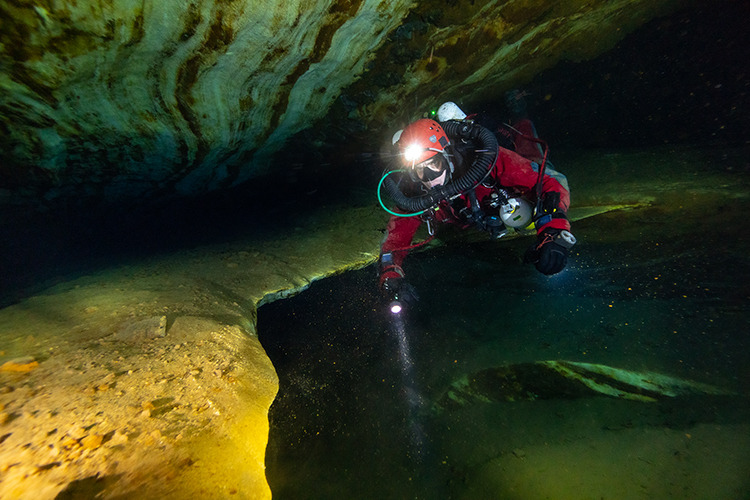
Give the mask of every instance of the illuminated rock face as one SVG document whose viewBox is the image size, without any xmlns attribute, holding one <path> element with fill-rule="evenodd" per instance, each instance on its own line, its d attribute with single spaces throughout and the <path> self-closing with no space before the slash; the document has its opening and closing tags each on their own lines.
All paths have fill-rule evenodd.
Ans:
<svg viewBox="0 0 750 500">
<path fill-rule="evenodd" d="M 41 2 L 1 0 L 3 27 L 0 31 L 0 147 L 1 202 L 9 199 L 87 197 L 115 200 L 195 194 L 235 185 L 267 171 L 272 157 L 292 135 L 324 118 L 330 123 L 342 116 L 329 111 L 339 97 L 349 118 L 374 128 L 411 118 L 410 113 L 448 98 L 469 102 L 502 92 L 563 58 L 586 58 L 602 52 L 639 24 L 678 5 L 678 1 L 610 0 L 551 2 L 544 0 L 417 2 L 406 0 L 339 0 L 264 2 L 252 0 L 132 1 L 91 2 L 76 0 Z"/>
<path fill-rule="evenodd" d="M 110 195 L 155 195 L 167 192 L 193 193 L 233 184 L 256 174 L 257 157 L 282 145 L 284 138 L 322 116 L 343 87 L 361 73 L 368 58 L 407 13 L 408 1 L 267 2 L 247 1 L 140 2 L 121 0 L 110 2 L 66 1 L 41 4 L 26 2 L 0 2 L 4 25 L 2 36 L 3 91 L 0 109 L 7 156 L 4 174 L 20 185 L 40 184 L 50 190 L 85 183 Z"/>
</svg>

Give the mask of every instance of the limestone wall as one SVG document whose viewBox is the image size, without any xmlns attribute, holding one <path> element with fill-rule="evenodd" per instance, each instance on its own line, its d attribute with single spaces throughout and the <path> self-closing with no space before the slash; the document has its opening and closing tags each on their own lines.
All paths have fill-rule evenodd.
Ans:
<svg viewBox="0 0 750 500">
<path fill-rule="evenodd" d="M 363 147 L 376 152 L 380 135 L 387 137 L 400 123 L 447 98 L 467 102 L 495 95 L 565 58 L 583 59 L 605 51 L 636 26 L 679 5 L 680 1 L 611 0 L 549 2 L 545 0 L 419 1 L 412 0 L 226 1 L 212 0 L 168 1 L 0 0 L 0 186 L 0 204 L 49 204 L 61 199 L 130 200 L 199 193 L 235 185 L 273 168 L 272 156 L 297 132 L 311 126 L 347 133 L 342 123 L 352 121 L 377 131 Z"/>
<path fill-rule="evenodd" d="M 233 498 L 259 499 L 272 496 L 265 477 L 265 450 L 269 431 L 268 410 L 279 388 L 277 375 L 255 333 L 257 304 L 304 290 L 315 280 L 375 261 L 385 214 L 373 206 L 308 214 L 297 221 L 306 230 L 296 233 L 284 227 L 272 235 L 201 248 L 97 272 L 58 285 L 0 310 L 0 499 L 52 499 L 62 492 L 74 498 Z"/>
<path fill-rule="evenodd" d="M 406 13 L 410 2 L 369 0 L 301 2 L 211 1 L 131 1 L 93 2 L 71 0 L 44 2 L 0 2 L 3 29 L 0 33 L 0 59 L 5 70 L 0 74 L 0 109 L 4 156 L 2 175 L 10 178 L 14 189 L 41 189 L 47 198 L 80 191 L 83 183 L 110 196 L 153 196 L 166 192 L 193 193 L 230 185 L 255 175 L 262 162 L 253 159 L 257 151 L 273 151 L 285 138 L 324 114 L 341 89 L 352 82 L 363 68 L 367 59 Z"/>
</svg>

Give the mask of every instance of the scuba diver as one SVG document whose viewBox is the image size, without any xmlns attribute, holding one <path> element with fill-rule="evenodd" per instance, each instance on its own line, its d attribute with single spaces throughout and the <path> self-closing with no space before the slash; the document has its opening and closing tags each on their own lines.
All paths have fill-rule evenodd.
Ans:
<svg viewBox="0 0 750 500">
<path fill-rule="evenodd" d="M 408 251 L 429 241 L 434 237 L 435 223 L 453 223 L 463 228 L 474 227 L 487 232 L 493 238 L 503 237 L 510 228 L 519 231 L 533 224 L 537 234 L 536 243 L 525 252 L 524 262 L 533 263 L 540 272 L 546 275 L 557 274 L 566 266 L 569 247 L 576 243 L 567 216 L 570 197 L 566 178 L 548 165 L 546 144 L 537 137 L 533 124 L 526 115 L 524 94 L 509 92 L 506 96 L 506 103 L 512 115 L 511 125 L 497 131 L 504 148 L 494 133 L 470 119 L 455 103 L 446 102 L 438 109 L 437 120 L 425 118 L 417 120 L 394 134 L 393 140 L 398 166 L 385 172 L 378 187 L 378 197 L 383 187 L 398 207 L 397 211 L 388 210 L 381 200 L 382 207 L 391 214 L 384 241 L 381 246 L 379 287 L 389 300 L 408 303 L 417 298 L 414 289 L 407 283 L 402 265 Z M 429 238 L 420 244 L 412 245 L 414 235 L 423 223 L 427 224 Z"/>
</svg>

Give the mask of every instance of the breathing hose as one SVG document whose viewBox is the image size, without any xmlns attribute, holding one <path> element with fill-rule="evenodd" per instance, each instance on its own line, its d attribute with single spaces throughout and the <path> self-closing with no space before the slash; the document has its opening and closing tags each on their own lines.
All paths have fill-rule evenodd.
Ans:
<svg viewBox="0 0 750 500">
<path fill-rule="evenodd" d="M 387 208 L 382 199 L 381 192 L 381 188 L 384 182 L 388 176 L 394 173 L 399 172 L 405 172 L 405 169 L 397 169 L 386 172 L 381 179 L 378 185 L 377 192 L 378 200 L 381 207 L 388 213 L 395 216 L 403 217 L 407 217 L 416 216 L 420 215 L 426 211 L 426 209 L 419 211 L 411 213 L 401 213 L 395 212 Z"/>
<path fill-rule="evenodd" d="M 463 193 L 477 186 L 485 177 L 493 166 L 497 156 L 499 146 L 496 138 L 490 130 L 478 124 L 450 120 L 441 124 L 448 135 L 478 141 L 480 150 L 486 151 L 486 154 L 479 154 L 472 164 L 471 168 L 463 175 L 445 186 L 434 188 L 424 195 L 409 197 L 403 194 L 394 180 L 389 176 L 390 172 L 381 179 L 381 184 L 385 186 L 386 191 L 399 207 L 411 212 L 408 216 L 419 214 L 442 201 Z"/>
</svg>

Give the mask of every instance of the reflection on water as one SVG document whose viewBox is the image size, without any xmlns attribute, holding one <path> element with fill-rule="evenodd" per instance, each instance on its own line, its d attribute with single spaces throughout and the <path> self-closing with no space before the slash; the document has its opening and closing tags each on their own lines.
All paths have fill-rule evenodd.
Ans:
<svg viewBox="0 0 750 500">
<path fill-rule="evenodd" d="M 318 282 L 298 297 L 264 306 L 258 315 L 260 337 L 280 376 L 281 391 L 272 408 L 267 473 L 275 498 L 534 498 L 551 497 L 666 498 L 685 497 L 740 498 L 750 494 L 746 471 L 750 468 L 750 422 L 747 396 L 750 377 L 750 340 L 748 336 L 749 242 L 735 231 L 743 222 L 743 196 L 606 214 L 573 225 L 579 241 L 566 272 L 548 279 L 519 262 L 529 239 L 467 244 L 457 242 L 410 257 L 405 271 L 422 298 L 401 325 L 391 325 L 375 289 L 374 270 L 370 268 Z M 549 359 L 563 359 L 605 364 L 637 371 L 654 371 L 731 388 L 741 395 L 722 401 L 688 400 L 678 404 L 642 403 L 606 398 L 475 404 L 440 414 L 431 407 L 455 379 L 486 367 Z"/>
</svg>

